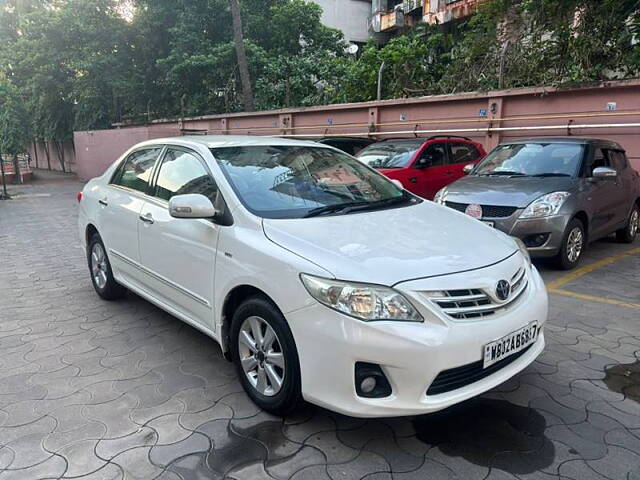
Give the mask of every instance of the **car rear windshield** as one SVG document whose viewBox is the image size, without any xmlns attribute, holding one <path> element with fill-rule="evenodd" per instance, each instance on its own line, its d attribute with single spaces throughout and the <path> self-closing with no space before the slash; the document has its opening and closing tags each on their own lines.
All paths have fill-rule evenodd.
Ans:
<svg viewBox="0 0 640 480">
<path fill-rule="evenodd" d="M 584 150 L 584 146 L 580 144 L 564 143 L 516 143 L 499 145 L 480 163 L 473 174 L 484 176 L 572 176 L 576 175 L 581 164 Z"/>
<path fill-rule="evenodd" d="M 252 213 L 265 218 L 297 218 L 327 213 L 338 214 L 365 208 L 387 208 L 389 204 L 407 200 L 406 194 L 389 180 L 348 155 L 329 148 L 301 146 L 249 146 L 212 148 L 211 151 L 241 202 Z"/>
<path fill-rule="evenodd" d="M 409 165 L 414 154 L 419 149 L 423 142 L 422 140 L 398 140 L 394 141 L 386 141 L 373 144 L 360 151 L 356 157 L 364 163 L 373 168 L 380 169 L 405 168 Z"/>
</svg>

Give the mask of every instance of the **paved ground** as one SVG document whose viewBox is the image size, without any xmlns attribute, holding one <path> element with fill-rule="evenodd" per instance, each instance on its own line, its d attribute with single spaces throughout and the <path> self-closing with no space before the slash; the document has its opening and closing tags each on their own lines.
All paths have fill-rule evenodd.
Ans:
<svg viewBox="0 0 640 480">
<path fill-rule="evenodd" d="M 579 271 L 571 280 L 541 266 L 547 280 L 554 282 L 545 354 L 522 374 L 479 399 L 438 415 L 400 419 L 358 420 L 310 407 L 284 420 L 260 412 L 247 399 L 215 342 L 133 295 L 117 303 L 102 302 L 93 291 L 77 239 L 74 196 L 80 185 L 69 178 L 50 175 L 28 187 L 12 187 L 11 192 L 23 194 L 0 205 L 0 479 L 73 478 L 214 479 L 226 476 L 237 479 L 439 479 L 446 478 L 473 479 L 558 478 L 584 480 L 595 478 L 639 480 L 640 472 L 640 243 L 622 246 L 607 240 L 593 245 L 584 265 L 621 254 L 617 261 L 603 261 L 595 271 Z"/>
</svg>

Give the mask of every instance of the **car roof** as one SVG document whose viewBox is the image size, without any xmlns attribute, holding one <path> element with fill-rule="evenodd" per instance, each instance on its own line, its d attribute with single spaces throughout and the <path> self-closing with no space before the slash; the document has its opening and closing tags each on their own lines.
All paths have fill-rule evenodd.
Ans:
<svg viewBox="0 0 640 480">
<path fill-rule="evenodd" d="M 191 136 L 186 136 L 162 138 L 155 139 L 144 142 L 142 145 L 156 144 L 185 144 L 194 143 L 203 145 L 208 148 L 238 147 L 243 146 L 308 146 L 322 148 L 331 148 L 312 141 L 304 140 L 297 140 L 278 137 L 265 137 L 253 136 L 231 135 L 193 135 Z"/>
<path fill-rule="evenodd" d="M 551 136 L 549 137 L 535 137 L 505 141 L 501 142 L 501 144 L 511 144 L 534 143 L 572 143 L 586 145 L 586 144 L 597 145 L 602 145 L 612 147 L 610 148 L 623 149 L 618 143 L 609 140 L 593 138 L 567 136 L 565 137 Z"/>
</svg>

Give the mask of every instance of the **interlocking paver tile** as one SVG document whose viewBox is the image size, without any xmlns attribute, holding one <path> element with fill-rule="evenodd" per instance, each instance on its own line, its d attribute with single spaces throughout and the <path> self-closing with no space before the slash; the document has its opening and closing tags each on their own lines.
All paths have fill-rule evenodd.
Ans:
<svg viewBox="0 0 640 480">
<path fill-rule="evenodd" d="M 283 420 L 260 411 L 242 390 L 233 365 L 225 360 L 216 342 L 131 293 L 119 302 L 103 302 L 92 291 L 84 258 L 76 236 L 74 194 L 81 186 L 71 180 L 18 187 L 51 193 L 51 197 L 0 201 L 0 250 L 19 253 L 0 260 L 0 479 L 41 479 L 124 480 L 130 478 L 170 480 L 229 479 L 320 480 L 350 478 L 361 480 L 514 479 L 574 480 L 609 479 L 640 480 L 640 404 L 608 384 L 609 368 L 634 364 L 640 357 L 640 329 L 636 312 L 552 295 L 546 333 L 547 349 L 530 367 L 477 400 L 433 416 L 384 419 L 355 419 L 307 405 Z M 606 282 L 633 285 L 635 273 L 630 263 L 606 268 Z M 584 283 L 574 282 L 570 288 L 616 288 L 599 284 L 594 272 Z M 636 386 L 626 385 L 628 394 Z"/>
</svg>

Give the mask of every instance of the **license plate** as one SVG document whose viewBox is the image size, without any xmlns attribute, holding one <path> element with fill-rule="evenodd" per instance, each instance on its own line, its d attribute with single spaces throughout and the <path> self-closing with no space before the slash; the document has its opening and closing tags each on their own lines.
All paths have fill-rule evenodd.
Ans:
<svg viewBox="0 0 640 480">
<path fill-rule="evenodd" d="M 488 226 L 493 227 L 495 226 L 495 223 L 493 221 L 489 221 L 481 220 L 482 222 L 483 223 Z"/>
<path fill-rule="evenodd" d="M 486 368 L 493 364 L 522 350 L 532 344 L 537 340 L 538 332 L 538 327 L 537 322 L 533 322 L 524 327 L 484 346 L 484 359 L 483 368 Z"/>
</svg>

